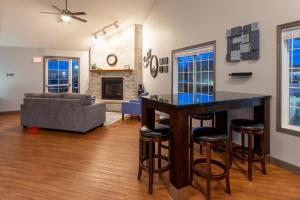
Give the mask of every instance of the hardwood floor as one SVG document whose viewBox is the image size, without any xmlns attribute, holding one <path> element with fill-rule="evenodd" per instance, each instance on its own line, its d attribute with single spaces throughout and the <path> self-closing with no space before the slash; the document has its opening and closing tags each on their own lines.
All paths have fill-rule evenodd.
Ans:
<svg viewBox="0 0 300 200">
<path fill-rule="evenodd" d="M 147 188 L 148 181 L 147 173 L 143 172 L 142 181 L 137 181 L 138 151 L 138 134 L 139 122 L 134 120 L 120 121 L 108 127 L 97 128 L 86 135 L 68 132 L 63 132 L 39 129 L 21 129 L 18 114 L 8 114 L 0 116 L 0 199 L 7 200 L 15 199 L 20 200 L 26 199 L 37 200 L 51 199 L 60 200 L 85 200 L 128 199 L 132 200 L 149 199 L 171 199 L 168 190 L 168 172 L 161 176 L 155 175 L 154 184 L 154 191 L 152 196 L 148 195 Z M 271 164 L 267 165 L 268 176 L 261 175 L 259 165 L 255 166 L 253 173 L 253 182 L 249 182 L 243 170 L 246 170 L 246 165 L 235 160 L 231 172 L 231 183 L 232 195 L 225 194 L 225 181 L 212 183 L 212 199 L 223 199 L 246 200 L 260 199 L 273 200 L 300 200 L 300 176 L 279 168 Z M 194 177 L 193 185 L 189 189 L 190 199 L 204 199 L 205 181 L 199 178 Z M 218 158 L 223 155 L 213 155 Z M 196 147 L 195 151 L 200 151 Z"/>
</svg>

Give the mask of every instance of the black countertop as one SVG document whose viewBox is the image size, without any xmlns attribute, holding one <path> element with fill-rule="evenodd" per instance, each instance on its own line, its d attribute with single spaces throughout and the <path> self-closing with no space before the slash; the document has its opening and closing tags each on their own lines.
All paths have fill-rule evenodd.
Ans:
<svg viewBox="0 0 300 200">
<path fill-rule="evenodd" d="M 226 102 L 231 102 L 245 100 L 247 99 L 252 100 L 258 99 L 271 98 L 271 96 L 269 95 L 259 94 L 239 93 L 235 92 L 215 91 L 217 92 L 209 93 L 198 93 L 194 94 L 190 93 L 168 94 L 160 95 L 153 95 L 143 96 L 142 99 L 145 100 L 162 103 L 165 104 L 178 107 L 206 105 L 210 104 Z"/>
</svg>

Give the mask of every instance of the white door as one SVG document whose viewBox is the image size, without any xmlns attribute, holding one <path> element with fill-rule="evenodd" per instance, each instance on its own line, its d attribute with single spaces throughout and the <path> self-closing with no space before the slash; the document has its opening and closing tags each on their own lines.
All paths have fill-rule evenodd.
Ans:
<svg viewBox="0 0 300 200">
<path fill-rule="evenodd" d="M 46 58 L 45 79 L 45 92 L 54 93 L 71 93 L 72 91 L 72 59 L 58 58 Z"/>
</svg>

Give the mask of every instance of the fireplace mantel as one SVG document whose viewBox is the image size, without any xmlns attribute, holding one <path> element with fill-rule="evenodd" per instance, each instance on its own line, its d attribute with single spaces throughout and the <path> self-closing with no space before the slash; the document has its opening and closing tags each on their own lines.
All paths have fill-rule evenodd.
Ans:
<svg viewBox="0 0 300 200">
<path fill-rule="evenodd" d="M 94 72 L 99 73 L 107 72 L 111 73 L 112 72 L 131 72 L 134 70 L 132 69 L 127 69 L 119 68 L 116 68 L 112 69 L 102 69 L 90 70 L 90 72 Z"/>
</svg>

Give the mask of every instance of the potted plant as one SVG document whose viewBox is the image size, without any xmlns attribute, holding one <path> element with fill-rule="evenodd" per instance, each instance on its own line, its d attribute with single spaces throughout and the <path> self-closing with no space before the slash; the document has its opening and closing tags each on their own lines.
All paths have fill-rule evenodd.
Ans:
<svg viewBox="0 0 300 200">
<path fill-rule="evenodd" d="M 93 64 L 91 64 L 91 68 L 92 70 L 96 70 L 97 68 L 95 63 Z"/>
</svg>

